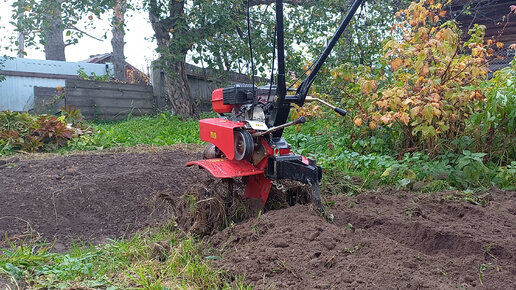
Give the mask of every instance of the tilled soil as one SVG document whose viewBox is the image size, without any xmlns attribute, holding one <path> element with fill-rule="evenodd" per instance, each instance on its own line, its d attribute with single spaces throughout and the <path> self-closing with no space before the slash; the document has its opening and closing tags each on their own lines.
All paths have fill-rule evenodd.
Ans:
<svg viewBox="0 0 516 290">
<path fill-rule="evenodd" d="M 250 220 L 226 229 L 210 238 L 214 245 L 221 249 L 222 260 L 216 261 L 216 265 L 235 273 L 244 274 L 247 280 L 258 289 L 360 289 L 364 288 L 383 289 L 460 289 L 474 287 L 493 289 L 516 289 L 516 192 L 506 192 L 492 191 L 485 197 L 488 203 L 485 207 L 458 200 L 451 200 L 454 193 L 417 194 L 385 190 L 361 194 L 357 197 L 336 196 L 332 198 L 335 203 L 331 211 L 334 216 L 333 224 L 328 223 L 308 206 L 296 206 L 283 210 L 270 212 L 257 219 Z"/>
<path fill-rule="evenodd" d="M 502 192 L 494 190 L 482 197 L 486 206 L 472 204 L 460 198 L 460 194 L 451 192 L 428 194 L 421 194 L 390 190 L 362 193 L 356 197 L 338 196 L 325 197 L 334 202 L 330 210 L 334 217 L 332 224 L 323 219 L 312 207 L 299 205 L 282 210 L 270 211 L 260 216 L 234 225 L 207 238 L 220 252 L 221 260 L 213 261 L 215 266 L 246 277 L 246 281 L 259 289 L 337 289 L 360 288 L 393 289 L 452 289 L 474 287 L 493 289 L 516 289 L 516 192 Z M 57 242 L 56 249 L 65 249 L 73 241 L 101 243 L 110 238 L 119 238 L 153 225 L 169 222 L 177 211 L 169 201 L 178 197 L 194 185 L 207 182 L 208 176 L 198 169 L 184 167 L 185 162 L 200 158 L 198 151 L 148 148 L 137 152 L 71 155 L 42 159 L 0 162 L 0 247 L 5 247 L 5 237 L 14 240 L 30 238 Z"/>
<path fill-rule="evenodd" d="M 110 238 L 118 238 L 157 223 L 171 220 L 171 204 L 160 197 L 163 193 L 167 195 L 182 195 L 189 184 L 197 182 L 199 178 L 206 178 L 205 174 L 198 169 L 184 167 L 185 163 L 201 157 L 199 153 L 179 150 L 153 152 L 151 147 L 147 152 L 68 155 L 49 159 L 26 160 L 0 165 L 0 248 L 6 236 L 11 240 L 16 240 L 29 238 L 52 242 L 57 241 L 56 250 L 65 249 L 73 241 L 100 243 Z"/>
</svg>

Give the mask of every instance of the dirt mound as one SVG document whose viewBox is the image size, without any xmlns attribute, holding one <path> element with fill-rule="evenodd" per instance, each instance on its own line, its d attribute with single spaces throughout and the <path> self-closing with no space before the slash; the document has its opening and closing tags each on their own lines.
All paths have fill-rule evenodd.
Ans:
<svg viewBox="0 0 516 290">
<path fill-rule="evenodd" d="M 160 196 L 181 195 L 193 183 L 204 178 L 199 169 L 184 167 L 185 162 L 200 158 L 200 154 L 180 150 L 168 151 L 148 149 L 146 153 L 138 152 L 131 152 L 111 154 L 86 154 L 62 156 L 49 159 L 26 160 L 22 161 L 16 158 L 0 166 L 0 247 L 5 245 L 6 234 L 12 240 L 31 237 L 49 241 L 58 240 L 57 248 L 65 247 L 73 240 L 96 243 L 104 241 L 109 238 L 118 238 L 150 225 L 171 220 L 171 205 Z"/>
<path fill-rule="evenodd" d="M 347 288 L 418 289 L 454 289 L 473 286 L 494 289 L 516 289 L 516 192 L 494 192 L 489 193 L 489 203 L 485 207 L 455 200 L 451 194 L 418 195 L 404 192 L 386 191 L 363 194 L 355 197 L 335 196 L 332 211 L 335 217 L 333 225 L 328 223 L 307 206 L 297 206 L 279 211 L 274 211 L 224 230 L 211 238 L 212 243 L 221 250 L 222 259 L 214 263 L 232 272 L 245 275 L 247 280 L 258 289 L 343 289 Z"/>
</svg>

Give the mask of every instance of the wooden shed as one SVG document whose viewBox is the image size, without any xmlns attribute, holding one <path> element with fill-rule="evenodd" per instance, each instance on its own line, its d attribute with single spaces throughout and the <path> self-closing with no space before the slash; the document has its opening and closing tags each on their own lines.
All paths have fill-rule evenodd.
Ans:
<svg viewBox="0 0 516 290">
<path fill-rule="evenodd" d="M 467 32 L 474 24 L 478 24 L 486 26 L 485 40 L 491 39 L 495 42 L 501 42 L 505 45 L 494 53 L 496 57 L 492 59 L 490 68 L 494 71 L 502 68 L 508 65 L 515 55 L 515 50 L 510 48 L 512 45 L 516 45 L 516 0 L 478 0 L 474 1 L 460 0 L 453 0 L 449 9 L 450 12 L 449 17 L 454 19 L 461 23 L 461 26 L 464 32 L 464 37 L 468 38 Z"/>
</svg>

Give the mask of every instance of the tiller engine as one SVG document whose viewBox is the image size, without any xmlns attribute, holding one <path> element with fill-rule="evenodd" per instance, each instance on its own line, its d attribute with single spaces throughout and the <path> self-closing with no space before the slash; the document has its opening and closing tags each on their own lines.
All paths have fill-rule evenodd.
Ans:
<svg viewBox="0 0 516 290">
<path fill-rule="evenodd" d="M 210 143 L 202 154 L 205 159 L 187 163 L 187 166 L 198 165 L 206 170 L 216 178 L 227 179 L 242 177 L 246 183 L 244 198 L 255 200 L 263 207 L 267 201 L 273 181 L 286 179 L 300 182 L 311 186 L 313 203 L 321 210 L 322 206 L 319 184 L 322 177 L 322 170 L 314 160 L 291 152 L 291 147 L 282 136 L 284 127 L 303 123 L 307 120 L 303 116 L 294 121 L 287 122 L 290 110 L 293 104 L 303 106 L 306 101 L 318 101 L 345 117 L 346 112 L 319 99 L 307 97 L 308 91 L 320 69 L 361 3 L 361 0 L 355 0 L 335 34 L 322 54 L 313 66 L 310 74 L 302 81 L 295 94 L 288 96 L 285 80 L 285 70 L 283 0 L 276 0 L 276 28 L 278 63 L 277 86 L 269 85 L 261 87 L 245 84 L 238 84 L 215 90 L 212 94 L 212 109 L 219 114 L 218 118 L 203 119 L 199 121 L 199 131 L 201 140 Z"/>
</svg>

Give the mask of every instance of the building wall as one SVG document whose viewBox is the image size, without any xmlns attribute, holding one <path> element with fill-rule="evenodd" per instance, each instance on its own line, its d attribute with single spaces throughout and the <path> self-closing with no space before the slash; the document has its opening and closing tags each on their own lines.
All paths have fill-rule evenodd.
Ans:
<svg viewBox="0 0 516 290">
<path fill-rule="evenodd" d="M 22 58 L 7 59 L 1 68 L 0 66 L 0 74 L 5 75 L 5 80 L 0 83 L 0 111 L 4 110 L 19 111 L 27 111 L 34 108 L 34 87 L 65 87 L 65 79 L 78 79 L 78 72 L 81 67 L 86 74 L 104 75 L 107 73 L 112 74 L 113 69 L 111 64 L 100 64 L 80 63 L 57 61 L 26 59 Z"/>
</svg>

